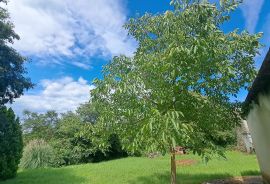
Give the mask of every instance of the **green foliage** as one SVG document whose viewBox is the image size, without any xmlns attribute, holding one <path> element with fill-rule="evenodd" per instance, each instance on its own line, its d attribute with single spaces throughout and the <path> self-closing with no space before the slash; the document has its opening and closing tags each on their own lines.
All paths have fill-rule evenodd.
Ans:
<svg viewBox="0 0 270 184">
<path fill-rule="evenodd" d="M 86 130 L 91 131 L 91 124 L 86 124 L 82 122 L 79 116 L 71 112 L 68 113 L 63 115 L 61 119 L 55 128 L 55 133 L 54 137 L 52 141 L 52 145 L 55 149 L 57 154 L 58 160 L 58 165 L 70 165 L 74 164 L 90 162 L 91 160 L 90 155 L 95 151 L 91 141 L 88 137 L 80 133 Z"/>
<path fill-rule="evenodd" d="M 77 111 L 77 113 L 80 117 L 83 122 L 88 123 L 95 124 L 97 120 L 98 116 L 98 115 L 97 111 L 96 111 L 94 106 L 90 103 L 86 103 L 81 105 L 80 105 L 77 110 L 76 113 Z"/>
<path fill-rule="evenodd" d="M 121 144 L 117 136 L 118 135 L 111 135 L 106 142 L 106 151 L 105 151 L 99 147 L 100 141 L 101 136 L 92 123 L 88 123 L 82 122 L 81 117 L 74 113 L 70 112 L 63 115 L 56 127 L 55 136 L 52 141 L 52 145 L 56 151 L 57 155 L 57 165 L 69 165 L 81 163 L 98 162 L 111 159 L 123 157 L 128 155 L 122 149 Z"/>
<path fill-rule="evenodd" d="M 26 73 L 26 71 L 23 65 L 26 59 L 23 57 L 14 49 L 11 46 L 14 40 L 18 40 L 19 36 L 14 32 L 14 25 L 10 22 L 9 17 L 7 10 L 3 8 L 2 3 L 7 3 L 7 1 L 0 0 L 0 5 L 0 106 L 8 102 L 12 102 L 14 98 L 18 98 L 19 96 L 23 94 L 24 89 L 30 89 L 33 85 L 29 79 L 22 75 Z"/>
<path fill-rule="evenodd" d="M 4 180 L 15 176 L 17 171 L 19 162 L 21 157 L 23 145 L 22 140 L 22 133 L 18 118 L 16 118 L 14 113 L 12 109 L 11 108 L 7 109 L 6 107 L 0 106 L 0 180 Z"/>
<path fill-rule="evenodd" d="M 131 58 L 123 56 L 116 57 L 105 67 L 103 72 L 104 76 L 102 80 L 94 80 L 95 88 L 92 92 L 93 101 L 99 114 L 98 120 L 100 124 L 102 132 L 107 135 L 111 132 L 118 134 L 125 148 L 132 151 L 141 150 L 160 151 L 164 153 L 172 147 L 179 145 L 187 147 L 194 152 L 207 158 L 213 153 L 223 154 L 223 147 L 214 138 L 218 137 L 220 132 L 231 131 L 239 122 L 239 113 L 236 107 L 230 103 L 230 96 L 236 96 L 241 88 L 246 88 L 254 78 L 256 72 L 253 59 L 261 46 L 258 41 L 262 33 L 252 35 L 245 31 L 241 32 L 237 30 L 225 33 L 220 28 L 222 24 L 230 19 L 229 13 L 239 5 L 238 1 L 223 0 L 219 6 L 208 1 L 190 0 L 177 0 L 171 2 L 175 9 L 162 14 L 154 15 L 146 14 L 138 19 L 131 19 L 126 26 L 129 32 L 139 43 L 137 50 Z"/>
<path fill-rule="evenodd" d="M 24 136 L 23 134 L 25 143 L 35 139 L 44 139 L 53 147 L 55 154 L 54 166 L 70 165 L 75 164 L 93 162 L 97 162 L 127 156 L 127 153 L 123 150 L 118 136 L 113 134 L 108 136 L 106 142 L 102 142 L 104 136 L 102 132 L 98 130 L 99 127 L 95 125 L 98 114 L 89 102 L 79 107 L 76 113 L 70 112 L 64 113 L 60 116 L 53 111 L 49 111 L 43 114 L 40 114 L 27 111 L 24 112 L 24 121 L 22 124 Z"/>
<path fill-rule="evenodd" d="M 5 104 L 9 102 L 13 102 L 13 99 L 18 97 L 23 94 L 24 89 L 30 89 L 33 85 L 29 79 L 23 76 L 26 72 L 26 71 L 23 65 L 26 59 L 23 57 L 14 49 L 10 46 L 12 45 L 14 40 L 18 40 L 19 36 L 14 32 L 14 26 L 9 19 L 9 15 L 7 11 L 4 7 L 8 0 L 0 0 L 0 180 L 10 178 L 15 176 L 18 168 L 19 161 L 21 157 L 22 149 L 22 133 L 19 121 L 15 116 L 11 108 L 9 109 L 3 106 Z"/>
<path fill-rule="evenodd" d="M 106 154 L 108 158 L 109 159 L 113 159 L 118 158 L 125 157 L 127 156 L 127 152 L 122 148 L 121 142 L 118 135 L 116 134 L 111 134 L 109 137 L 108 141 L 109 145 L 109 149 L 107 150 Z"/>
<path fill-rule="evenodd" d="M 55 133 L 55 127 L 59 120 L 59 115 L 54 111 L 49 111 L 43 114 L 40 114 L 28 111 L 24 111 L 23 115 L 22 130 L 23 128 L 24 137 L 23 135 L 24 140 L 24 144 L 27 144 L 30 140 L 39 139 L 43 139 L 47 141 L 48 143 L 52 139 Z"/>
<path fill-rule="evenodd" d="M 44 140 L 40 139 L 41 140 L 36 139 L 29 142 L 24 149 L 23 154 L 23 156 L 20 163 L 20 167 L 24 169 L 27 169 L 44 168 L 53 166 L 55 157 L 54 151 L 52 147 L 47 143 Z"/>
<path fill-rule="evenodd" d="M 214 137 L 212 137 L 213 142 L 217 145 L 221 146 L 225 148 L 230 148 L 236 146 L 237 142 L 237 139 L 236 128 L 234 129 L 227 130 L 221 131 L 219 131 L 215 132 Z"/>
</svg>

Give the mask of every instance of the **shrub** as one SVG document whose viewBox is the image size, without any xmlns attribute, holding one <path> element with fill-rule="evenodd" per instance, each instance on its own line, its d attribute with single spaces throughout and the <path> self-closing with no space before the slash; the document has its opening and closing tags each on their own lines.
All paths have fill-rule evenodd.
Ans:
<svg viewBox="0 0 270 184">
<path fill-rule="evenodd" d="M 55 157 L 53 148 L 43 140 L 41 139 L 37 139 L 29 142 L 24 149 L 23 154 L 23 156 L 21 160 L 20 167 L 24 169 L 28 169 L 41 168 L 50 167 L 54 165 L 54 161 Z"/>
<path fill-rule="evenodd" d="M 93 146 L 91 140 L 83 134 L 80 134 L 81 131 L 91 132 L 91 125 L 82 122 L 79 116 L 74 113 L 70 112 L 63 115 L 61 119 L 56 126 L 55 135 L 53 140 L 51 144 L 56 152 L 57 154 L 57 165 L 61 166 L 62 165 L 71 165 L 80 163 L 84 163 L 91 162 L 89 156 L 93 151 Z"/>
<path fill-rule="evenodd" d="M 111 160 L 116 159 L 123 158 L 128 156 L 128 154 L 122 147 L 121 142 L 117 134 L 110 134 L 108 138 L 108 144 L 107 142 L 108 147 L 105 151 L 104 149 L 105 152 L 102 151 L 102 149 L 96 149 L 90 156 L 92 160 L 92 162 L 99 162 L 107 160 Z"/>
<path fill-rule="evenodd" d="M 57 125 L 56 130 L 55 138 L 51 143 L 57 155 L 56 163 L 58 166 L 65 165 L 70 165 L 82 163 L 97 162 L 124 157 L 128 155 L 122 148 L 121 143 L 118 136 L 115 134 L 110 135 L 107 141 L 108 149 L 104 152 L 99 148 L 98 143 L 101 135 L 96 135 L 95 125 L 88 123 L 82 122 L 80 118 L 77 114 L 72 113 L 68 113 L 64 115 Z"/>
<path fill-rule="evenodd" d="M 17 171 L 20 158 L 21 158 L 23 145 L 22 140 L 22 133 L 18 118 L 16 118 L 14 113 L 12 109 L 11 108 L 7 109 L 6 107 L 2 106 L 0 106 L 0 180 L 4 180 L 15 176 Z"/>
<path fill-rule="evenodd" d="M 222 131 L 217 131 L 215 132 L 215 136 L 213 136 L 211 137 L 213 142 L 217 145 L 222 147 L 225 148 L 229 148 L 235 145 L 236 145 L 237 139 L 237 135 L 235 130 L 226 130 Z"/>
<path fill-rule="evenodd" d="M 102 136 L 104 134 L 96 130 L 96 125 L 94 122 L 96 114 L 89 105 L 80 108 L 78 113 L 68 112 L 60 116 L 56 113 L 52 111 L 48 111 L 47 113 L 43 114 L 34 113 L 25 111 L 24 116 L 24 122 L 22 126 L 24 134 L 24 144 L 28 144 L 29 141 L 36 139 L 44 139 L 53 149 L 55 156 L 53 166 L 59 166 L 93 162 L 97 162 L 124 157 L 128 155 L 122 148 L 121 142 L 116 134 Z M 102 138 L 107 139 L 106 151 L 100 148 L 100 142 Z"/>
</svg>

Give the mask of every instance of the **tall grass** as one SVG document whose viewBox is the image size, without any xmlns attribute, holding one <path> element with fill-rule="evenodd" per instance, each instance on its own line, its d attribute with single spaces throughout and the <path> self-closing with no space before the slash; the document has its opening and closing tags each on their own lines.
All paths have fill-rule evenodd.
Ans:
<svg viewBox="0 0 270 184">
<path fill-rule="evenodd" d="M 28 143 L 24 149 L 23 154 L 23 156 L 20 163 L 20 167 L 24 169 L 31 169 L 40 168 L 44 168 L 52 166 L 55 158 L 54 152 L 52 147 L 43 140 L 33 140 Z"/>
</svg>

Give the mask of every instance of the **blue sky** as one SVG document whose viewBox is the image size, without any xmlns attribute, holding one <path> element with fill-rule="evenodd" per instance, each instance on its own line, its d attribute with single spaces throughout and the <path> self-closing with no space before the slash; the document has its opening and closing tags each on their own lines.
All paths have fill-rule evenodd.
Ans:
<svg viewBox="0 0 270 184">
<path fill-rule="evenodd" d="M 21 0 L 19 1 L 11 1 L 8 5 L 12 20 L 15 25 L 15 31 L 20 35 L 21 40 L 15 42 L 14 47 L 25 56 L 29 58 L 30 62 L 26 64 L 28 75 L 36 85 L 34 89 L 28 91 L 12 105 L 18 115 L 25 109 L 37 112 L 43 112 L 49 110 L 55 110 L 59 112 L 63 112 L 76 109 L 79 104 L 88 101 L 89 97 L 89 90 L 93 88 L 91 81 L 97 77 L 101 77 L 101 73 L 102 65 L 106 64 L 113 56 L 121 54 L 132 55 L 135 49 L 137 44 L 135 40 L 127 35 L 127 31 L 121 27 L 130 17 L 134 17 L 149 12 L 154 14 L 158 13 L 162 13 L 171 8 L 168 0 L 101 0 L 97 1 L 93 0 L 80 0 L 74 1 L 68 0 L 64 1 L 60 0 Z M 267 46 L 261 50 L 262 56 L 256 57 L 256 66 L 259 67 L 269 47 L 270 31 L 270 0 L 245 0 L 243 5 L 232 14 L 230 22 L 223 25 L 223 30 L 227 32 L 237 28 L 241 30 L 247 29 L 250 33 L 261 32 L 265 32 L 264 37 L 260 40 Z M 239 100 L 243 100 L 247 94 L 244 90 L 239 93 Z"/>
</svg>

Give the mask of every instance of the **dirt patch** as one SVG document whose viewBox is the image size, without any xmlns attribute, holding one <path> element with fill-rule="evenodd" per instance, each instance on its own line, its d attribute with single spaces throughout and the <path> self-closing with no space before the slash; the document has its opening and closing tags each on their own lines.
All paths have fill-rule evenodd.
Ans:
<svg viewBox="0 0 270 184">
<path fill-rule="evenodd" d="M 179 166 L 185 166 L 196 165 L 194 164 L 198 163 L 198 161 L 190 159 L 186 160 L 176 160 L 176 165 Z"/>
<path fill-rule="evenodd" d="M 263 179 L 264 179 L 266 183 L 269 183 L 270 181 L 270 175 L 265 173 L 266 172 L 262 172 Z"/>
<path fill-rule="evenodd" d="M 263 181 L 261 176 L 245 176 L 243 177 L 236 177 L 228 179 L 224 179 L 216 180 L 202 183 L 205 184 L 263 184 Z"/>
</svg>

